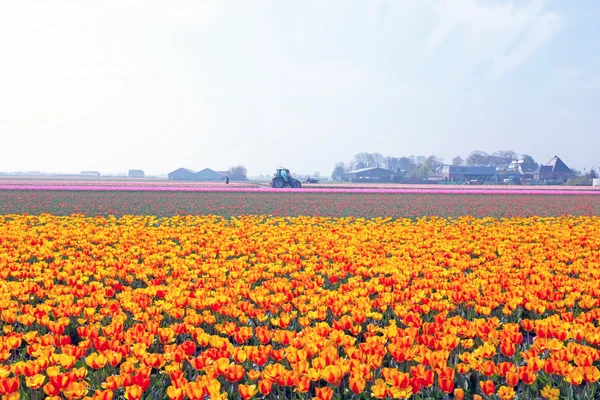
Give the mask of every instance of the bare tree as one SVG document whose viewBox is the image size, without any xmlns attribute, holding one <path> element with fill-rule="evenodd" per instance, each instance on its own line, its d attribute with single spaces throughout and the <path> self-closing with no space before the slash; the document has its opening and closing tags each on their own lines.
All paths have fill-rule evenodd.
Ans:
<svg viewBox="0 0 600 400">
<path fill-rule="evenodd" d="M 414 156 L 409 157 L 400 157 L 398 161 L 400 166 L 400 169 L 403 170 L 407 171 L 411 171 L 417 168 L 416 161 L 414 160 Z"/>
<path fill-rule="evenodd" d="M 516 152 L 508 150 L 500 150 L 493 153 L 490 162 L 491 165 L 505 165 L 509 164 L 513 161 L 518 160 L 518 155 Z"/>
<path fill-rule="evenodd" d="M 479 166 L 484 165 L 489 165 L 490 161 L 490 156 L 488 153 L 481 151 L 473 151 L 468 156 L 466 161 L 468 165 L 475 165 Z"/>
<path fill-rule="evenodd" d="M 414 155 L 410 157 L 410 158 L 417 167 L 418 168 L 419 168 L 425 163 L 426 159 L 426 157 L 424 156 L 414 156 Z"/>
<path fill-rule="evenodd" d="M 461 156 L 455 156 L 452 161 L 452 165 L 459 166 L 463 165 L 465 161 L 464 160 Z"/>
<path fill-rule="evenodd" d="M 371 154 L 371 165 L 368 166 L 371 167 L 375 167 L 380 168 L 384 166 L 385 162 L 385 158 L 382 154 L 378 153 L 375 153 Z"/>
<path fill-rule="evenodd" d="M 385 168 L 394 172 L 399 172 L 397 171 L 401 170 L 401 166 L 400 159 L 396 157 L 386 157 L 384 161 L 384 164 Z"/>
<path fill-rule="evenodd" d="M 429 175 L 429 173 L 431 173 L 436 172 L 442 165 L 443 167 L 443 159 L 440 158 L 436 156 L 430 155 L 432 156 L 427 157 L 423 164 L 423 166 Z"/>
<path fill-rule="evenodd" d="M 366 152 L 362 152 L 355 155 L 354 158 L 355 163 L 354 168 L 356 169 L 367 168 L 373 165 L 373 155 L 369 153 Z"/>
<path fill-rule="evenodd" d="M 234 166 L 229 169 L 229 171 L 231 175 L 231 180 L 247 180 L 247 168 L 241 165 L 237 165 L 239 166 Z"/>
</svg>

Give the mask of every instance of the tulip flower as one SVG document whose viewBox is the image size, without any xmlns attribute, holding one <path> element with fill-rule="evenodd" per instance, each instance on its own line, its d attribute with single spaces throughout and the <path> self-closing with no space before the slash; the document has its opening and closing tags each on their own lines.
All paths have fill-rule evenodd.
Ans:
<svg viewBox="0 0 600 400">
<path fill-rule="evenodd" d="M 495 393 L 496 390 L 494 382 L 490 380 L 488 380 L 484 382 L 480 382 L 480 385 L 482 390 L 485 395 L 489 396 Z"/>
<path fill-rule="evenodd" d="M 316 395 L 316 399 L 321 400 L 331 400 L 333 396 L 333 391 L 329 386 L 321 388 L 317 388 L 315 389 Z"/>
<path fill-rule="evenodd" d="M 141 386 L 137 385 L 127 386 L 125 393 L 125 398 L 128 400 L 137 400 L 141 398 L 143 394 L 143 390 Z"/>
<path fill-rule="evenodd" d="M 26 378 L 26 386 L 31 389 L 36 390 L 42 387 L 45 381 L 45 376 L 41 374 L 37 374 L 37 375 L 30 376 Z"/>
<path fill-rule="evenodd" d="M 512 387 L 502 386 L 498 389 L 497 396 L 502 400 L 512 400 L 515 396 L 515 391 Z"/>
<path fill-rule="evenodd" d="M 248 400 L 255 396 L 256 395 L 258 391 L 256 387 L 256 385 L 239 385 L 238 387 L 238 391 L 243 400 Z"/>
</svg>

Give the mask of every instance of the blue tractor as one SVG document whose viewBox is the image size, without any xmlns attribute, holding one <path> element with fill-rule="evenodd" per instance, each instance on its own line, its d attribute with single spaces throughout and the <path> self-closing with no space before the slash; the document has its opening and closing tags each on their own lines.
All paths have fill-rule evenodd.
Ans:
<svg viewBox="0 0 600 400">
<path fill-rule="evenodd" d="M 291 176 L 289 169 L 283 168 L 278 168 L 274 177 L 272 178 L 271 185 L 272 188 L 282 188 L 286 187 L 297 188 L 301 188 L 301 182 Z"/>
</svg>

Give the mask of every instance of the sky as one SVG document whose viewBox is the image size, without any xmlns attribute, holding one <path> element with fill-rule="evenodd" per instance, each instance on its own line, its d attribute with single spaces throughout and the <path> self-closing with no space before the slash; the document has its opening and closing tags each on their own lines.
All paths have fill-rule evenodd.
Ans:
<svg viewBox="0 0 600 400">
<path fill-rule="evenodd" d="M 600 4 L 593 0 L 150 0 L 0 1 L 0 171 L 35 170 L 50 172 L 76 172 L 95 169 L 107 174 L 142 168 L 149 174 L 167 173 L 178 168 L 227 170 L 231 165 L 246 165 L 249 175 L 272 173 L 280 165 L 296 172 L 330 174 L 336 161 L 347 161 L 360 152 L 378 152 L 386 156 L 437 155 L 447 161 L 475 150 L 491 152 L 502 149 L 528 154 L 543 164 L 557 154 L 570 166 L 581 170 L 600 165 Z"/>
</svg>

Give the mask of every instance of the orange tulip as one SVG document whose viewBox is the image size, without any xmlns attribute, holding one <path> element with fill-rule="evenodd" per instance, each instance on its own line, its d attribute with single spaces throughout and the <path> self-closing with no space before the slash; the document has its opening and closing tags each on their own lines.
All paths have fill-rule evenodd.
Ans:
<svg viewBox="0 0 600 400">
<path fill-rule="evenodd" d="M 385 382 L 381 379 L 378 379 L 375 383 L 371 388 L 372 392 L 372 396 L 379 399 L 382 399 L 387 397 L 388 387 Z"/>
<path fill-rule="evenodd" d="M 512 400 L 515 396 L 515 392 L 513 388 L 505 386 L 501 386 L 498 390 L 498 391 L 497 395 L 499 396 L 501 400 Z"/>
<path fill-rule="evenodd" d="M 168 386 L 166 391 L 167 397 L 171 400 L 183 400 L 183 399 L 185 395 L 184 389 L 182 387 Z"/>
<path fill-rule="evenodd" d="M 365 388 L 366 384 L 366 381 L 361 376 L 357 375 L 354 375 L 350 377 L 349 382 L 349 386 L 353 393 L 358 394 L 362 393 Z"/>
<path fill-rule="evenodd" d="M 238 391 L 243 400 L 248 400 L 255 396 L 256 395 L 258 391 L 256 387 L 256 385 L 246 385 L 240 384 L 238 387 Z"/>
<path fill-rule="evenodd" d="M 456 400 L 463 400 L 465 395 L 464 390 L 465 389 L 460 388 L 456 388 L 454 391 L 454 396 Z"/>
<path fill-rule="evenodd" d="M 508 357 L 512 357 L 515 353 L 516 349 L 514 344 L 510 342 L 504 341 L 501 344 L 500 349 L 503 355 L 507 356 Z"/>
<path fill-rule="evenodd" d="M 519 379 L 519 374 L 518 372 L 514 372 L 508 371 L 506 374 L 505 378 L 507 382 L 507 384 L 513 387 L 517 386 L 519 382 L 520 378 Z"/>
<path fill-rule="evenodd" d="M 15 378 L 10 378 L 0 379 L 0 394 L 4 394 L 5 395 L 13 393 L 18 391 L 20 386 L 20 381 L 18 377 L 13 377 Z"/>
<path fill-rule="evenodd" d="M 230 364 L 225 371 L 224 375 L 227 380 L 231 382 L 238 382 L 244 377 L 245 373 L 244 367 L 238 364 Z"/>
<path fill-rule="evenodd" d="M 452 393 L 454 390 L 454 380 L 449 378 L 439 378 L 438 380 L 438 384 L 441 390 L 445 393 Z"/>
<path fill-rule="evenodd" d="M 535 373 L 539 371 L 544 367 L 545 363 L 545 361 L 537 357 L 533 357 L 529 359 L 528 358 L 527 363 L 528 367 Z"/>
<path fill-rule="evenodd" d="M 342 375 L 342 373 L 339 367 L 332 365 L 328 365 L 330 366 L 325 367 L 321 373 L 321 378 L 331 384 L 338 385 L 341 379 Z"/>
<path fill-rule="evenodd" d="M 583 377 L 586 382 L 588 382 L 592 383 L 597 382 L 600 378 L 600 370 L 595 366 L 589 366 L 583 368 Z"/>
<path fill-rule="evenodd" d="M 103 368 L 106 364 L 107 363 L 107 359 L 104 355 L 96 353 L 93 353 L 86 357 L 85 361 L 88 366 L 93 369 L 99 369 Z"/>
<path fill-rule="evenodd" d="M 537 376 L 533 370 L 529 367 L 528 367 L 523 366 L 518 369 L 519 379 L 525 383 L 525 384 L 529 385 L 533 384 L 536 380 Z"/>
<path fill-rule="evenodd" d="M 23 370 L 23 374 L 27 377 L 31 377 L 40 373 L 41 369 L 42 369 L 40 364 L 36 362 L 29 362 L 24 366 Z"/>
<path fill-rule="evenodd" d="M 61 389 L 56 387 L 49 382 L 43 386 L 43 390 L 46 395 L 51 397 L 59 395 L 61 393 Z"/>
<path fill-rule="evenodd" d="M 106 352 L 105 356 L 107 360 L 107 361 L 111 366 L 116 367 L 119 365 L 122 360 L 122 354 L 117 352 L 111 352 Z"/>
<path fill-rule="evenodd" d="M 84 383 L 78 382 L 71 382 L 63 391 L 63 395 L 69 400 L 75 399 L 79 399 L 85 396 L 88 391 L 87 387 Z"/>
<path fill-rule="evenodd" d="M 100 390 L 97 390 L 92 398 L 92 400 L 113 400 L 114 396 L 113 392 L 109 390 L 104 391 Z"/>
<path fill-rule="evenodd" d="M 487 360 L 480 365 L 480 371 L 485 375 L 489 377 L 495 374 L 496 370 L 496 366 L 493 361 L 489 360 Z"/>
<path fill-rule="evenodd" d="M 200 382 L 188 382 L 185 386 L 185 393 L 190 400 L 200 400 L 204 398 L 205 394 L 207 394 L 206 388 L 204 384 Z"/>
<path fill-rule="evenodd" d="M 270 394 L 272 389 L 273 381 L 268 379 L 261 379 L 258 383 L 258 387 L 261 394 L 265 396 Z"/>
<path fill-rule="evenodd" d="M 572 369 L 564 379 L 571 384 L 576 386 L 581 384 L 583 380 L 584 376 L 584 372 L 583 367 L 577 367 Z"/>
<path fill-rule="evenodd" d="M 145 365 L 152 368 L 159 369 L 165 364 L 166 360 L 164 355 L 162 354 L 148 353 L 150 354 L 145 354 L 147 355 L 143 357 L 143 361 Z"/>
<path fill-rule="evenodd" d="M 311 381 L 307 375 L 300 375 L 295 378 L 293 382 L 296 387 L 295 391 L 299 393 L 305 393 L 309 391 L 310 389 Z"/>
<path fill-rule="evenodd" d="M 331 400 L 333 396 L 333 391 L 329 386 L 321 388 L 317 388 L 315 389 L 316 395 L 316 399 L 323 400 Z"/>
<path fill-rule="evenodd" d="M 48 374 L 50 383 L 51 383 L 53 387 L 60 391 L 68 386 L 70 382 L 70 378 L 69 376 L 65 374 L 61 374 L 53 375 Z"/>
<path fill-rule="evenodd" d="M 550 400 L 558 400 L 559 398 L 560 393 L 560 389 L 556 388 L 553 388 L 549 386 L 545 386 L 541 391 L 540 393 L 545 399 Z"/>
<path fill-rule="evenodd" d="M 484 394 L 488 396 L 490 396 L 495 393 L 496 390 L 494 382 L 490 380 L 484 382 L 480 382 L 481 388 Z"/>
<path fill-rule="evenodd" d="M 143 394 L 143 390 L 141 386 L 137 385 L 127 386 L 125 393 L 125 398 L 128 400 L 137 400 L 141 398 Z"/>
<path fill-rule="evenodd" d="M 31 376 L 30 376 L 26 378 L 26 386 L 31 389 L 36 390 L 42 387 L 45 381 L 45 375 L 39 374 Z"/>
</svg>

